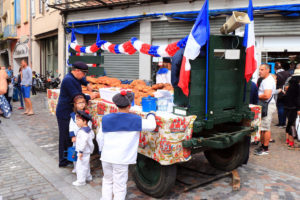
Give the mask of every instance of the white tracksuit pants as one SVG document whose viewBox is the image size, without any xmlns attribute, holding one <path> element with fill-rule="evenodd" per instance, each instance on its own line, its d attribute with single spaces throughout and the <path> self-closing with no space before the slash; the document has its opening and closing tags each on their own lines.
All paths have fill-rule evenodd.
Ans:
<svg viewBox="0 0 300 200">
<path fill-rule="evenodd" d="M 88 180 L 91 180 L 92 178 L 92 176 L 90 172 L 90 154 L 83 153 L 82 159 L 79 159 L 78 157 L 76 164 L 76 169 L 77 181 L 81 183 L 85 183 L 87 179 Z"/>
<path fill-rule="evenodd" d="M 126 195 L 127 191 L 128 170 L 128 165 L 116 164 L 114 164 L 102 161 L 102 165 L 104 176 L 103 175 L 102 186 L 102 200 L 113 200 L 111 199 L 118 200 L 125 200 Z"/>
</svg>

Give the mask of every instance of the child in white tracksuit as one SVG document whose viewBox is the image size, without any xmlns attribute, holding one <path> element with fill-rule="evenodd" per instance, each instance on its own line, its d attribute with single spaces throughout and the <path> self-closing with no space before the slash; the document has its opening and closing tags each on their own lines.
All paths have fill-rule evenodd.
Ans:
<svg viewBox="0 0 300 200">
<path fill-rule="evenodd" d="M 80 129 L 81 128 L 77 126 L 76 121 L 76 111 L 81 110 L 81 111 L 86 110 L 87 104 L 86 100 L 83 93 L 79 95 L 75 96 L 73 100 L 74 104 L 74 112 L 70 115 L 71 117 L 69 125 L 69 135 L 73 143 L 73 147 L 77 146 L 76 145 L 76 138 L 77 134 Z M 76 173 L 76 162 L 74 162 L 74 168 L 72 171 L 72 173 Z M 88 125 L 92 130 L 92 121 L 90 121 L 89 120 Z"/>
<path fill-rule="evenodd" d="M 103 172 L 104 174 L 102 182 L 102 200 L 110 200 L 114 198 L 116 200 L 124 200 L 127 192 L 128 168 L 129 164 L 134 164 L 136 163 L 140 131 L 153 131 L 156 127 L 155 115 L 151 113 L 147 115 L 147 119 L 143 119 L 137 115 L 129 113 L 131 102 L 133 99 L 133 94 L 123 91 L 119 94 L 117 94 L 113 97 L 113 101 L 117 106 L 120 112 L 116 113 L 113 113 L 103 116 L 101 126 L 97 135 L 97 140 L 99 147 L 99 151 L 101 151 L 101 157 Z"/>
<path fill-rule="evenodd" d="M 90 154 L 92 154 L 94 150 L 94 147 L 93 140 L 95 136 L 94 133 L 88 125 L 88 121 L 92 120 L 88 112 L 89 111 L 77 111 L 76 116 L 76 123 L 79 128 L 80 126 L 80 129 L 77 134 L 76 139 L 76 151 L 78 156 L 76 164 L 76 170 L 77 180 L 71 184 L 78 186 L 85 185 L 87 180 L 88 181 L 92 181 L 92 176 L 90 172 Z"/>
</svg>

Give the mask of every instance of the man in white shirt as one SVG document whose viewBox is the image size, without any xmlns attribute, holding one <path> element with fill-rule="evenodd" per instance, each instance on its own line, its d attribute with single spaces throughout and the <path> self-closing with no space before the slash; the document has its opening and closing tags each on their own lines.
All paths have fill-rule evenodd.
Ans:
<svg viewBox="0 0 300 200">
<path fill-rule="evenodd" d="M 267 64 L 262 64 L 259 69 L 259 76 L 263 79 L 259 87 L 258 94 L 260 103 L 261 102 L 267 102 L 268 104 L 267 116 L 263 117 L 262 116 L 261 129 L 261 138 L 260 138 L 262 146 L 257 149 L 256 148 L 255 154 L 258 155 L 266 155 L 269 153 L 268 148 L 269 143 L 271 136 L 271 128 L 272 116 L 276 110 L 276 103 L 274 98 L 274 94 L 276 90 L 276 86 L 275 79 L 271 76 L 270 71 L 270 66 Z"/>
</svg>

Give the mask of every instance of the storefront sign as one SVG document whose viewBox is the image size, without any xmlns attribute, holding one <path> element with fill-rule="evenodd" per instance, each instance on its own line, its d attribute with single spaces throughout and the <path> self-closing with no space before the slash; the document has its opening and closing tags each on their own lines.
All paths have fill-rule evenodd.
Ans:
<svg viewBox="0 0 300 200">
<path fill-rule="evenodd" d="M 21 44 L 17 44 L 13 53 L 13 58 L 21 58 L 28 57 L 28 47 L 27 43 L 23 43 Z"/>
</svg>

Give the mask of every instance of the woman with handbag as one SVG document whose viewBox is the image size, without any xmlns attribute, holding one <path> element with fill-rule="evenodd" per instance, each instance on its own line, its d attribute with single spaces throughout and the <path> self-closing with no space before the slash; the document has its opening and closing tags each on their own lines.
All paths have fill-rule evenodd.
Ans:
<svg viewBox="0 0 300 200">
<path fill-rule="evenodd" d="M 294 141 L 295 131 L 295 124 L 297 116 L 298 115 L 300 115 L 300 69 L 296 69 L 292 77 L 289 82 L 289 85 L 287 89 L 286 95 L 284 96 L 285 108 L 288 121 L 286 129 L 286 142 L 290 150 L 291 149 L 299 148 L 300 147 L 295 147 Z"/>
</svg>

